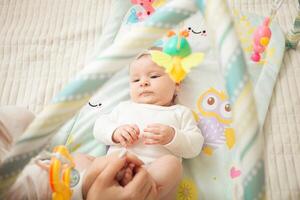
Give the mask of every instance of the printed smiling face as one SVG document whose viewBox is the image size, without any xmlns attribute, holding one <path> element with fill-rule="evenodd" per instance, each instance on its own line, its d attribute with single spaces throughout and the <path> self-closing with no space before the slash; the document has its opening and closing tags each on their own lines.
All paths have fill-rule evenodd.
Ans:
<svg viewBox="0 0 300 200">
<path fill-rule="evenodd" d="M 153 104 L 163 106 L 169 106 L 173 104 L 174 96 L 179 88 L 179 85 L 172 81 L 168 74 L 164 70 L 164 69 L 156 64 L 152 61 L 151 56 L 146 54 L 147 55 L 143 55 L 133 62 L 130 67 L 130 92 L 131 100 L 138 103 Z"/>
</svg>

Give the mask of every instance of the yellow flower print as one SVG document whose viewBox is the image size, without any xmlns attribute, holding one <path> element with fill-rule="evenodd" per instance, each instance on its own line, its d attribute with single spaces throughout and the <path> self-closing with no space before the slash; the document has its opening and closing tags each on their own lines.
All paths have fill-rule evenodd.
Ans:
<svg viewBox="0 0 300 200">
<path fill-rule="evenodd" d="M 196 185 L 193 180 L 189 179 L 183 179 L 180 184 L 178 188 L 177 193 L 176 200 L 198 200 L 198 194 Z"/>
</svg>

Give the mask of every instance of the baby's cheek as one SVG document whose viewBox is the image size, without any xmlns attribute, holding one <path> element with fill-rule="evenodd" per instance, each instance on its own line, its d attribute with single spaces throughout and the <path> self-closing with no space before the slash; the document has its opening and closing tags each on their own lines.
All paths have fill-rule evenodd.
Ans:
<svg viewBox="0 0 300 200">
<path fill-rule="evenodd" d="M 136 102 L 138 102 L 138 98 L 137 95 L 133 94 L 130 96 L 131 100 L 131 101 Z"/>
</svg>

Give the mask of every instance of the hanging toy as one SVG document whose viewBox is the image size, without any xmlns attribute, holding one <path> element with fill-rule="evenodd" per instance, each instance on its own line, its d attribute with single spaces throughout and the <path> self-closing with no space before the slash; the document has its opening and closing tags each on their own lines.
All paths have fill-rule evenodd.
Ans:
<svg viewBox="0 0 300 200">
<path fill-rule="evenodd" d="M 159 7 L 160 6 L 165 3 L 165 0 L 135 0 L 131 0 L 131 3 L 140 5 L 144 8 L 144 12 L 138 12 L 136 15 L 139 21 L 140 21 L 151 15 L 151 14 L 155 12 L 155 8 Z"/>
<path fill-rule="evenodd" d="M 272 20 L 276 14 L 277 10 L 279 9 L 282 4 L 283 0 L 275 0 L 272 6 L 270 17 L 266 17 L 263 22 L 255 31 L 253 35 L 253 52 L 251 56 L 251 60 L 255 62 L 259 62 L 260 61 L 262 56 L 261 56 L 266 49 L 270 41 L 272 33 L 270 28 L 270 24 Z"/>
<path fill-rule="evenodd" d="M 127 24 L 131 24 L 139 22 L 138 21 L 138 19 L 136 11 L 134 8 L 130 10 L 130 15 L 127 20 Z"/>
<path fill-rule="evenodd" d="M 75 168 L 75 164 L 72 157 L 68 151 L 66 147 L 61 145 L 54 148 L 52 153 L 48 152 L 44 152 L 39 156 L 41 157 L 36 160 L 36 164 L 42 168 L 48 171 L 49 175 L 49 183 L 52 193 L 52 200 L 70 200 L 73 192 L 71 188 L 78 184 L 79 180 L 80 180 L 80 176 L 79 172 Z M 41 161 L 48 161 L 47 164 Z"/>
<path fill-rule="evenodd" d="M 182 31 L 176 36 L 174 32 L 170 32 L 168 36 L 170 37 L 166 43 L 164 44 L 163 51 L 152 50 L 150 53 L 154 62 L 160 66 L 164 68 L 174 82 L 180 83 L 190 71 L 190 69 L 198 65 L 203 61 L 204 55 L 203 53 L 192 53 L 191 47 L 186 39 L 188 36 L 188 31 Z"/>
<path fill-rule="evenodd" d="M 72 170 L 74 169 L 75 165 L 73 159 L 65 146 L 58 146 L 54 148 L 50 163 L 49 172 L 49 179 L 50 185 L 52 192 L 52 199 L 55 200 L 67 200 L 71 199 L 72 194 L 71 185 Z"/>
<path fill-rule="evenodd" d="M 74 169 L 75 165 L 75 164 L 72 157 L 68 151 L 66 147 L 61 145 L 54 148 L 51 158 L 49 170 L 49 179 L 50 185 L 52 192 L 52 199 L 55 200 L 70 200 L 72 196 L 72 192 L 71 187 L 73 187 L 79 182 L 80 176 L 77 170 Z"/>
<path fill-rule="evenodd" d="M 255 31 L 253 37 L 253 52 L 251 57 L 252 61 L 257 62 L 259 62 L 261 58 L 261 54 L 264 52 L 268 45 L 272 34 L 269 26 L 270 24 L 270 18 L 268 17 L 266 17 L 262 25 L 259 26 Z"/>
</svg>

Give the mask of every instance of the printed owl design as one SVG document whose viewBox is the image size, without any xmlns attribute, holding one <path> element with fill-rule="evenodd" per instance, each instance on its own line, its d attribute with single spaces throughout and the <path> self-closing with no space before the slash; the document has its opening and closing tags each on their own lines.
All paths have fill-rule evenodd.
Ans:
<svg viewBox="0 0 300 200">
<path fill-rule="evenodd" d="M 201 129 L 205 142 L 203 149 L 203 152 L 208 155 L 212 155 L 213 151 L 221 145 L 226 144 L 229 149 L 231 149 L 235 143 L 235 138 L 234 129 L 230 127 L 232 121 L 232 117 L 231 108 L 227 95 L 223 91 L 219 91 L 213 88 L 211 88 L 201 95 L 197 101 L 197 105 L 198 111 L 196 115 L 198 126 Z"/>
</svg>

